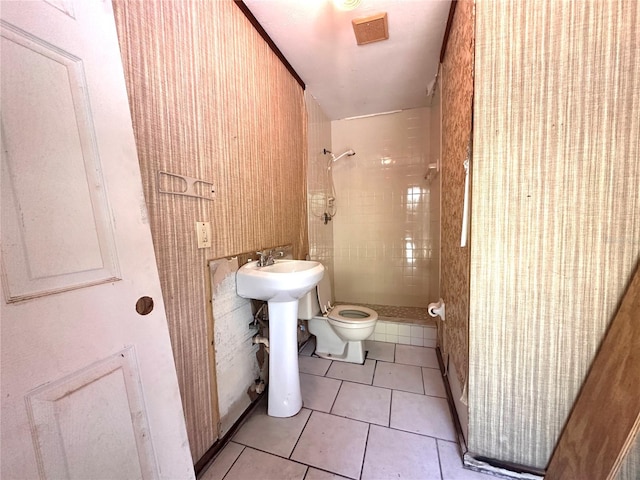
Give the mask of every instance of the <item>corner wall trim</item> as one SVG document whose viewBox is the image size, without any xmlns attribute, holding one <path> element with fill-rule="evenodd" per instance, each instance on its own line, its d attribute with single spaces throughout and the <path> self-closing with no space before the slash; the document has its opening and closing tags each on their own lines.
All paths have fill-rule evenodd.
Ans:
<svg viewBox="0 0 640 480">
<path fill-rule="evenodd" d="M 234 2 L 240 9 L 255 29 L 269 46 L 274 53 L 301 87 L 304 91 L 307 88 L 304 82 L 273 41 L 244 2 L 241 0 L 234 0 Z"/>
<path fill-rule="evenodd" d="M 463 456 L 463 461 L 464 467 L 470 470 L 485 474 L 489 474 L 503 478 L 522 480 L 544 480 L 545 471 L 508 462 L 504 462 L 497 460 L 480 456 L 474 456 L 471 452 L 466 452 Z"/>
<path fill-rule="evenodd" d="M 440 63 L 443 63 L 444 58 L 446 54 L 447 46 L 450 33 L 457 3 L 458 0 L 452 0 L 445 30 L 442 43 L 440 55 Z"/>
<path fill-rule="evenodd" d="M 457 441 L 459 448 L 463 455 L 467 452 L 467 446 L 463 431 L 455 404 L 452 391 L 448 379 L 441 348 L 439 346 L 435 349 L 442 380 L 444 384 L 447 401 L 453 419 L 454 427 L 458 439 Z"/>
</svg>

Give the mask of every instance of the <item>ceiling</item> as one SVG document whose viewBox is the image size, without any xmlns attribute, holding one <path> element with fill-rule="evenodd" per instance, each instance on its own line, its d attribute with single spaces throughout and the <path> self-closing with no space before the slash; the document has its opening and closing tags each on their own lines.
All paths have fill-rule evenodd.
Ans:
<svg viewBox="0 0 640 480">
<path fill-rule="evenodd" d="M 426 106 L 437 72 L 441 47 L 450 7 L 450 0 L 362 0 L 356 9 L 349 11 L 339 10 L 331 0 L 244 0 L 245 4 L 305 83 L 309 92 L 314 96 L 327 116 L 333 120 Z M 388 14 L 389 40 L 357 46 L 351 20 L 384 12 Z"/>
</svg>

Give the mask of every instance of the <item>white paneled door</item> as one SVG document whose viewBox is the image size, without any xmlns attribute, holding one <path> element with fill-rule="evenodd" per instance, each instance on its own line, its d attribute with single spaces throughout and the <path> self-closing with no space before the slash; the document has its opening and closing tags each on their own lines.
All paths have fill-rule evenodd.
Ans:
<svg viewBox="0 0 640 480">
<path fill-rule="evenodd" d="M 111 3 L 107 0 L 4 0 L 0 1 L 1 57 L 1 228 L 2 252 L 1 351 L 1 475 L 2 480 L 42 478 L 107 479 L 153 478 L 186 479 L 194 475 L 144 199 Z"/>
</svg>

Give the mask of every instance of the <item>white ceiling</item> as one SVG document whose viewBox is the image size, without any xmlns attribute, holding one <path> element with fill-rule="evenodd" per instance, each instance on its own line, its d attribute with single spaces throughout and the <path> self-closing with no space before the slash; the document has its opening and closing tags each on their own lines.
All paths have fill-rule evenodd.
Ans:
<svg viewBox="0 0 640 480">
<path fill-rule="evenodd" d="M 342 11 L 336 8 L 331 0 L 243 0 L 247 6 L 305 83 L 328 117 L 333 120 L 424 106 L 428 104 L 428 92 L 437 74 L 440 52 L 450 6 L 450 0 L 362 0 L 359 7 L 351 11 Z M 357 46 L 351 20 L 383 12 L 388 12 L 389 40 Z"/>
</svg>

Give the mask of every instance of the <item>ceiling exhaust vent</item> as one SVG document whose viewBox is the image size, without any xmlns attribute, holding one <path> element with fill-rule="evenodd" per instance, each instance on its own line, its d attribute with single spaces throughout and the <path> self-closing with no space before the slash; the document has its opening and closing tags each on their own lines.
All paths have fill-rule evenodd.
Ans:
<svg viewBox="0 0 640 480">
<path fill-rule="evenodd" d="M 379 41 L 385 40 L 389 38 L 387 17 L 387 12 L 363 18 L 351 20 L 358 46 Z"/>
</svg>

